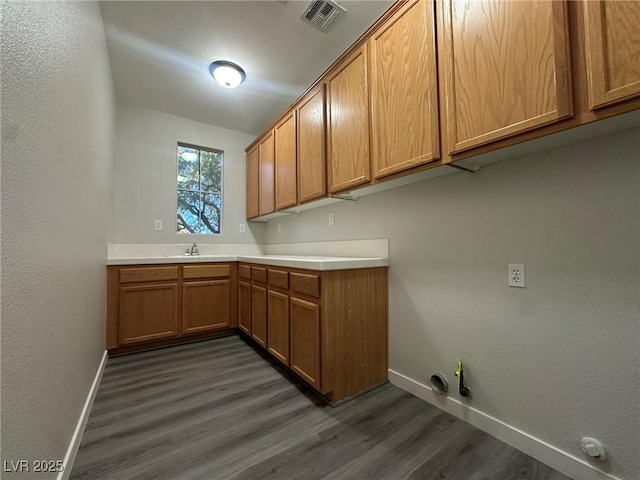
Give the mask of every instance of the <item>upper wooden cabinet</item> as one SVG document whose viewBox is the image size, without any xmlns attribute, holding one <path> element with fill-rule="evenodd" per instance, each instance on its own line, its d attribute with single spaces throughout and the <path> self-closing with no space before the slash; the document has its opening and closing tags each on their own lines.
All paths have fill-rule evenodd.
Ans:
<svg viewBox="0 0 640 480">
<path fill-rule="evenodd" d="M 434 3 L 426 0 L 412 0 L 379 28 L 369 39 L 372 123 L 371 143 L 374 177 L 380 178 L 439 158 L 438 97 L 436 60 Z"/>
<path fill-rule="evenodd" d="M 278 210 L 296 205 L 297 201 L 297 177 L 296 173 L 297 169 L 296 162 L 296 110 L 291 110 L 274 129 L 275 141 L 275 185 L 276 189 L 275 198 L 275 203 L 276 210 Z"/>
<path fill-rule="evenodd" d="M 398 177 L 423 171 L 422 179 L 433 176 L 425 171 L 446 164 L 463 167 L 476 156 L 640 108 L 640 0 L 398 0 L 283 114 L 246 150 L 250 154 L 256 146 L 260 151 L 260 179 L 250 181 L 260 183 L 259 213 L 249 219 L 296 205 L 301 211 L 315 206 L 301 204 L 348 191 L 365 196 L 421 179 Z M 276 193 L 268 168 L 275 135 Z M 294 147 L 297 153 L 297 198 L 292 184 Z M 248 198 L 248 211 L 256 200 Z M 450 171 L 448 167 L 432 175 Z"/>
<path fill-rule="evenodd" d="M 331 72 L 326 80 L 328 118 L 327 159 L 329 174 L 329 192 L 334 193 L 370 182 L 369 126 L 369 100 L 367 63 L 367 45 L 364 44 L 343 61 Z"/>
<path fill-rule="evenodd" d="M 260 176 L 259 171 L 259 156 L 258 147 L 256 146 L 247 153 L 246 160 L 247 164 L 246 169 L 246 215 L 248 219 L 256 217 L 260 215 L 259 204 L 259 180 Z"/>
<path fill-rule="evenodd" d="M 444 102 L 442 127 L 446 129 L 447 153 L 458 152 L 555 122 L 572 114 L 572 99 L 570 83 L 570 65 L 568 49 L 566 2 L 549 0 L 527 1 L 483 0 L 467 1 L 444 0 L 438 3 L 438 19 L 439 63 L 441 98 Z"/>
<path fill-rule="evenodd" d="M 274 172 L 275 165 L 274 152 L 274 134 L 272 130 L 261 140 L 258 146 L 259 152 L 259 215 L 263 215 L 275 211 Z"/>
<path fill-rule="evenodd" d="M 325 126 L 325 103 L 324 86 L 320 86 L 311 91 L 301 100 L 296 109 L 298 126 L 297 139 L 298 176 L 297 180 L 298 192 L 298 201 L 301 203 L 326 196 L 326 188 Z"/>
<path fill-rule="evenodd" d="M 589 108 L 594 109 L 640 95 L 640 1 L 628 1 L 608 0 L 602 1 L 584 0 L 585 42 L 589 97 Z"/>
</svg>

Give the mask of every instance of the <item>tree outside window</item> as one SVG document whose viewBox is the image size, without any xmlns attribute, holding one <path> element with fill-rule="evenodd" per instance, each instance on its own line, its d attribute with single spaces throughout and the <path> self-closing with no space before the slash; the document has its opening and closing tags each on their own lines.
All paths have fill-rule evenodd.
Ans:
<svg viewBox="0 0 640 480">
<path fill-rule="evenodd" d="M 223 151 L 216 150 L 179 143 L 177 153 L 177 233 L 204 234 L 220 234 L 221 230 L 222 208 L 222 191 Z"/>
</svg>

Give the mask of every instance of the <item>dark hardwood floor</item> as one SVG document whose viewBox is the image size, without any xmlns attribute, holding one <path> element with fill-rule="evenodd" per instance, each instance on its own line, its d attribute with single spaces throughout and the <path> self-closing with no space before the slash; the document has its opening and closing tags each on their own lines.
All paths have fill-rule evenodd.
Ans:
<svg viewBox="0 0 640 480">
<path fill-rule="evenodd" d="M 81 444 L 70 479 L 388 479 L 435 479 L 480 480 L 539 479 L 563 480 L 567 477 L 458 419 L 389 384 L 335 408 L 326 405 L 290 374 L 237 336 L 218 339 L 109 359 Z"/>
</svg>

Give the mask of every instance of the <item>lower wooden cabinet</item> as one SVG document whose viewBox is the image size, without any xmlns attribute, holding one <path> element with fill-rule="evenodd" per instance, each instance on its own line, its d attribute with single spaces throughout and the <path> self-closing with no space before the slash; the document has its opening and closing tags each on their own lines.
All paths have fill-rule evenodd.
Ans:
<svg viewBox="0 0 640 480">
<path fill-rule="evenodd" d="M 267 299 L 266 288 L 261 286 L 253 285 L 252 287 L 251 304 L 252 317 L 251 322 L 251 337 L 262 346 L 266 348 L 267 342 Z"/>
<path fill-rule="evenodd" d="M 289 307 L 289 295 L 270 290 L 268 292 L 268 308 L 267 323 L 268 327 L 267 334 L 267 347 L 268 351 L 284 364 L 289 366 L 289 332 L 290 328 Z"/>
<path fill-rule="evenodd" d="M 106 346 L 109 351 L 132 351 L 162 344 L 179 342 L 184 339 L 214 336 L 222 332 L 232 332 L 237 325 L 237 264 L 160 265 L 139 266 L 107 266 L 107 337 Z"/>
<path fill-rule="evenodd" d="M 251 295 L 251 284 L 244 281 L 238 281 L 238 300 L 239 322 L 239 328 L 247 334 L 251 335 L 252 327 L 251 323 L 252 318 Z"/>
<path fill-rule="evenodd" d="M 125 286 L 119 288 L 119 305 L 118 314 L 119 318 L 118 341 L 122 345 L 177 336 L 179 332 L 178 317 L 179 292 L 177 283 L 164 284 Z"/>
<path fill-rule="evenodd" d="M 251 337 L 277 359 L 292 370 L 297 376 L 332 401 L 338 401 L 387 380 L 388 359 L 387 350 L 387 316 L 387 267 L 321 272 L 280 267 L 252 266 L 251 285 L 243 282 L 240 286 L 241 317 L 240 324 L 251 324 Z M 250 308 L 252 319 L 245 318 Z M 251 294 L 250 307 L 248 298 L 249 287 Z"/>
<path fill-rule="evenodd" d="M 320 305 L 296 298 L 291 298 L 291 339 L 290 343 L 291 361 L 291 368 L 312 386 L 319 390 L 321 389 L 320 364 L 321 356 L 320 348 L 321 344 L 320 331 Z"/>
<path fill-rule="evenodd" d="M 182 333 L 193 333 L 222 328 L 228 328 L 230 324 L 231 285 L 229 279 L 220 280 L 187 282 L 183 282 L 182 299 Z"/>
<path fill-rule="evenodd" d="M 124 353 L 196 339 L 227 335 L 242 331 L 310 386 L 332 401 L 341 400 L 387 380 L 388 358 L 387 352 L 388 290 L 386 267 L 322 272 L 264 265 L 227 264 L 107 266 L 107 348 L 110 353 Z"/>
</svg>

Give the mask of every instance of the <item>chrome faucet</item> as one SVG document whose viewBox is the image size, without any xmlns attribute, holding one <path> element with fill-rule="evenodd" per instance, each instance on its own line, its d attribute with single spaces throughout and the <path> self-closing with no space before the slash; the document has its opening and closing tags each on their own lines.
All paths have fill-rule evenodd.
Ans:
<svg viewBox="0 0 640 480">
<path fill-rule="evenodd" d="M 198 248 L 195 242 L 194 242 L 190 249 L 187 249 L 186 253 L 185 251 L 185 255 L 193 256 L 194 255 L 199 255 Z"/>
</svg>

